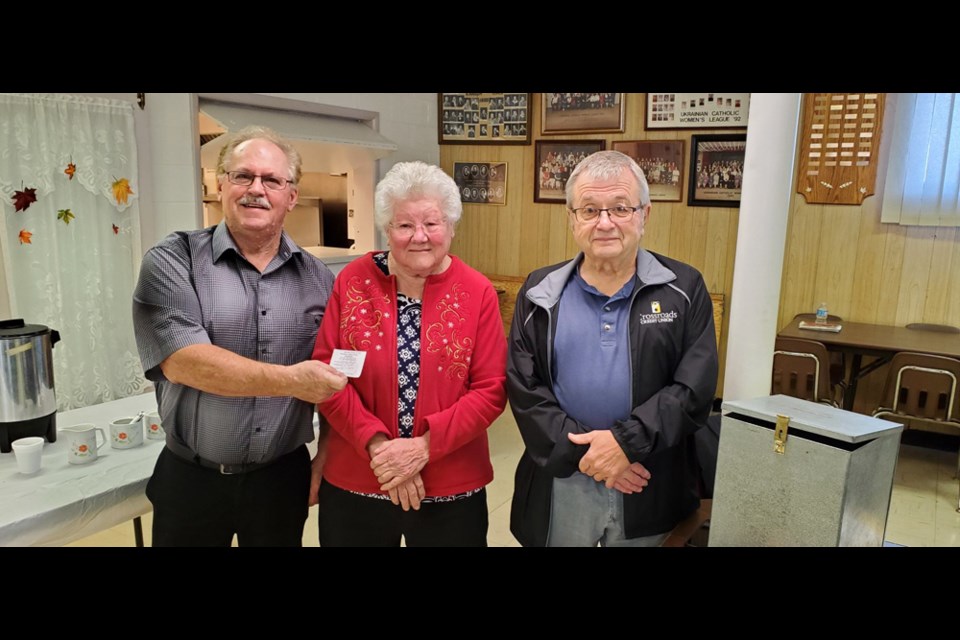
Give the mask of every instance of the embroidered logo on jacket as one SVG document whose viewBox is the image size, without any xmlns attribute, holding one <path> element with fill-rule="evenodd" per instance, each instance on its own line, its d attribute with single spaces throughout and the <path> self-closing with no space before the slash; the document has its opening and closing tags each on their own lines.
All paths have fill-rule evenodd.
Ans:
<svg viewBox="0 0 960 640">
<path fill-rule="evenodd" d="M 436 304 L 440 320 L 432 323 L 428 326 L 425 333 L 427 340 L 427 353 L 439 354 L 438 372 L 451 378 L 465 379 L 470 364 L 474 339 L 463 335 L 468 310 L 465 304 L 471 295 L 461 290 L 461 285 L 457 282 Z"/>
<path fill-rule="evenodd" d="M 651 303 L 651 313 L 656 314 L 657 314 L 661 313 L 661 309 L 660 302 L 658 301 L 654 301 L 652 302 Z"/>
<path fill-rule="evenodd" d="M 652 305 L 658 310 L 650 314 L 640 314 L 640 324 L 671 323 L 678 317 L 677 311 L 659 312 L 660 306 L 658 302 L 654 302 Z"/>
</svg>

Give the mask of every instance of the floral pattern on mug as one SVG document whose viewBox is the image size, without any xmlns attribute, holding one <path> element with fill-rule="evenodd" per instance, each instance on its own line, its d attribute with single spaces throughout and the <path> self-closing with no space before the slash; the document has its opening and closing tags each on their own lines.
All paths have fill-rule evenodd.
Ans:
<svg viewBox="0 0 960 640">
<path fill-rule="evenodd" d="M 85 444 L 80 444 L 78 448 L 78 451 L 82 454 L 87 452 L 89 447 Z"/>
</svg>

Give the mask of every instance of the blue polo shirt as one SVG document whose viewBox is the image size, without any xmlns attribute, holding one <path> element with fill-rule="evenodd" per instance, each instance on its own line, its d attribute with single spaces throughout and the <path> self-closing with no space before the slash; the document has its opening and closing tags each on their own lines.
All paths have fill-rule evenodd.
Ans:
<svg viewBox="0 0 960 640">
<path fill-rule="evenodd" d="M 606 296 L 581 278 L 578 268 L 565 287 L 560 300 L 556 333 L 554 341 L 554 392 L 562 409 L 570 416 L 593 429 L 609 429 L 616 421 L 627 419 L 632 408 L 629 337 L 629 304 L 637 279 L 635 275 L 614 296 Z"/>
</svg>

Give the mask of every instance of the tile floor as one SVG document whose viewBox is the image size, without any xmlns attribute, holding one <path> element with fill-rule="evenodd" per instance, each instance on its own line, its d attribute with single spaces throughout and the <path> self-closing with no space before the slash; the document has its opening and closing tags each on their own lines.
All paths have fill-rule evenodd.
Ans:
<svg viewBox="0 0 960 640">
<path fill-rule="evenodd" d="M 958 494 L 958 481 L 953 477 L 958 453 L 902 444 L 895 477 L 886 537 L 889 542 L 907 546 L 947 546 L 960 547 L 960 513 L 956 513 Z M 513 473 L 522 449 L 522 442 L 509 408 L 489 429 L 491 454 L 496 478 L 487 488 L 490 519 L 488 542 L 490 546 L 519 546 L 509 531 L 509 514 L 513 485 Z M 133 524 L 125 523 L 113 528 L 74 542 L 67 546 L 134 546 Z M 313 506 L 303 536 L 303 546 L 318 546 L 316 510 Z M 150 543 L 151 513 L 142 517 L 146 544 Z"/>
</svg>

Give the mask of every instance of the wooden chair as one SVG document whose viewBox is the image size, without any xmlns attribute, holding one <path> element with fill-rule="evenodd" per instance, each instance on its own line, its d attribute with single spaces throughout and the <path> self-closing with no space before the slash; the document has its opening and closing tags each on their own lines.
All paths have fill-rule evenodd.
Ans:
<svg viewBox="0 0 960 640">
<path fill-rule="evenodd" d="M 661 546 L 666 547 L 708 547 L 709 529 L 715 480 L 720 433 L 722 417 L 718 414 L 709 416 L 706 423 L 694 435 L 696 456 L 700 472 L 699 486 L 700 504 L 697 510 L 675 526 Z"/>
<path fill-rule="evenodd" d="M 699 508 L 675 527 L 661 545 L 663 547 L 684 547 L 689 546 L 706 547 L 709 533 L 709 524 L 712 508 L 712 499 L 702 499 Z"/>
<path fill-rule="evenodd" d="M 939 356 L 901 351 L 892 358 L 882 397 L 884 404 L 873 412 L 874 416 L 907 423 L 912 420 L 940 424 L 948 424 L 960 429 L 960 395 L 957 390 L 960 377 L 960 360 Z M 960 479 L 960 453 L 958 451 L 957 478 Z M 956 510 L 960 513 L 960 496 Z"/>
<path fill-rule="evenodd" d="M 837 351 L 829 351 L 829 362 L 831 379 L 838 382 L 845 379 L 846 362 L 844 353 Z M 795 316 L 794 320 L 803 320 L 809 322 L 815 322 L 816 318 L 816 313 L 800 313 Z M 843 319 L 839 316 L 830 314 L 827 318 L 828 323 L 842 323 Z"/>
<path fill-rule="evenodd" d="M 498 298 L 505 335 L 509 335 L 517 295 L 519 290 L 525 281 L 525 277 L 510 276 L 506 276 L 494 274 L 485 274 L 491 282 L 498 294 Z"/>
<path fill-rule="evenodd" d="M 718 350 L 720 349 L 721 333 L 723 318 L 725 307 L 725 300 L 723 294 L 711 293 L 710 295 L 713 308 L 713 313 L 715 328 L 715 334 Z"/>
<path fill-rule="evenodd" d="M 771 393 L 787 395 L 807 400 L 840 406 L 835 396 L 839 393 L 842 399 L 842 380 L 832 380 L 829 364 L 829 353 L 823 343 L 810 340 L 787 338 L 776 338 L 771 386 Z"/>
</svg>

